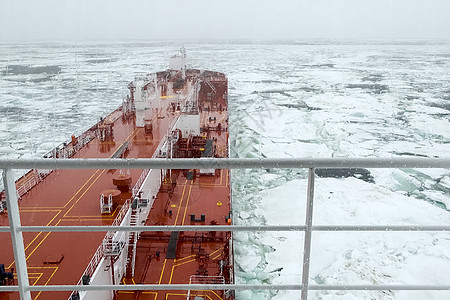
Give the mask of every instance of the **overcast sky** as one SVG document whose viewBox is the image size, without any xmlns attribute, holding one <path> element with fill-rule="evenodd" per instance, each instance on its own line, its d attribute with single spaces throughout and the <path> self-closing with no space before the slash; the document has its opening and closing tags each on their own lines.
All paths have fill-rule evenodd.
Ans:
<svg viewBox="0 0 450 300">
<path fill-rule="evenodd" d="M 353 39 L 441 39 L 450 39 L 450 0 L 258 0 L 76 0 L 0 0 L 0 42 L 50 40 L 118 40 L 189 39 L 289 39 L 314 38 Z"/>
</svg>

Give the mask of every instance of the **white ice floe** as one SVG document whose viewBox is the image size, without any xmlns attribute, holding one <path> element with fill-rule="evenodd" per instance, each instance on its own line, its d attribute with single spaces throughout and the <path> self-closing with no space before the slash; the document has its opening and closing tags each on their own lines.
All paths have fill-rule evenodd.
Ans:
<svg viewBox="0 0 450 300">
<path fill-rule="evenodd" d="M 268 45 L 227 43 L 213 44 L 187 43 L 190 67 L 222 71 L 228 75 L 231 149 L 233 155 L 241 157 L 373 157 L 388 158 L 402 156 L 448 157 L 450 138 L 448 111 L 448 42 L 425 44 L 351 44 L 329 42 L 325 43 Z M 126 86 L 134 77 L 165 69 L 163 44 L 114 44 L 86 43 L 73 45 L 1 45 L 0 50 L 0 112 L 0 157 L 37 157 L 91 126 L 102 116 L 118 107 L 127 91 Z M 351 233 L 320 233 L 313 233 L 313 248 L 311 266 L 311 283 L 339 284 L 344 283 L 445 284 L 450 269 L 448 253 L 449 238 L 447 233 Z M 341 179 L 316 179 L 314 224 L 449 224 L 450 171 L 443 169 L 370 169 L 375 183 L 367 183 L 355 178 Z M 306 186 L 305 170 L 232 170 L 234 219 L 238 224 L 303 224 Z M 235 235 L 236 281 L 252 283 L 299 283 L 301 278 L 302 234 L 294 232 L 278 233 L 240 233 Z M 450 292 L 406 292 L 326 291 L 310 293 L 310 299 L 450 299 Z M 61 66 L 61 71 L 53 76 L 21 74 L 2 74 L 6 69 L 5 63 L 27 66 Z M 241 291 L 237 299 L 299 299 L 299 291 L 262 292 Z"/>
</svg>

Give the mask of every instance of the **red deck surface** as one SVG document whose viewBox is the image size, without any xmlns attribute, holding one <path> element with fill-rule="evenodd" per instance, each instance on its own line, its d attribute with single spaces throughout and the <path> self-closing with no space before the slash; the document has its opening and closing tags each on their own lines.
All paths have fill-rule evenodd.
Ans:
<svg viewBox="0 0 450 300">
<path fill-rule="evenodd" d="M 120 170 L 57 170 L 52 172 L 41 182 L 21 197 L 19 202 L 22 225 L 66 226 L 71 225 L 110 225 L 115 218 L 123 202 L 131 196 L 131 192 L 121 192 L 121 200 L 112 214 L 101 214 L 99 201 L 102 191 L 116 188 L 113 184 L 113 176 L 117 175 Z M 165 259 L 166 255 L 169 233 L 157 232 L 143 232 L 137 245 L 136 270 L 134 278 L 124 278 L 122 283 L 127 284 L 150 283 L 189 283 L 189 276 L 195 274 L 199 266 L 196 256 L 201 248 L 205 250 L 209 257 L 206 267 L 209 275 L 216 275 L 218 268 L 217 262 L 222 257 L 229 232 L 203 233 L 203 238 L 198 236 L 194 239 L 194 233 L 180 233 L 176 259 Z M 173 171 L 172 177 L 177 183 L 171 196 L 166 192 L 159 192 L 145 225 L 176 225 L 225 224 L 230 211 L 229 172 L 221 169 L 215 176 L 195 176 L 190 181 L 186 177 L 186 171 Z M 91 233 L 41 233 L 23 233 L 30 283 L 32 285 L 77 284 L 86 267 L 105 236 L 105 232 Z M 161 102 L 162 106 L 157 117 L 153 118 L 153 137 L 146 136 L 143 128 L 137 128 L 132 118 L 125 120 L 120 117 L 113 124 L 113 141 L 100 142 L 96 137 L 75 154 L 73 158 L 111 158 L 124 142 L 129 142 L 126 158 L 150 158 L 166 133 L 170 124 L 181 112 L 170 112 L 169 107 L 173 89 L 169 89 L 167 96 Z M 224 127 L 221 132 L 211 131 L 208 138 L 217 138 L 216 154 L 221 157 L 227 157 L 228 141 L 226 99 L 221 98 L 222 111 L 208 112 L 204 110 L 201 114 L 202 124 L 209 122 L 209 117 L 216 117 L 216 122 L 222 122 Z M 115 296 L 119 299 L 186 299 L 186 291 L 172 292 L 158 292 L 146 291 L 137 293 L 118 291 Z M 10 233 L 0 233 L 2 244 L 0 248 L 0 264 L 4 263 L 7 271 L 14 267 L 14 261 Z M 68 299 L 70 292 L 32 292 L 32 299 Z M 221 293 L 212 291 L 204 292 L 192 291 L 191 296 L 203 294 L 209 299 L 222 299 Z M 19 299 L 18 293 L 0 292 L 0 299 Z M 130 170 L 133 187 L 143 170 Z M 8 226 L 8 215 L 4 213 L 0 215 L 0 226 Z M 201 214 L 205 214 L 205 222 L 191 222 L 191 213 L 199 219 Z M 205 98 L 206 92 L 201 90 L 199 98 Z M 112 115 L 121 115 L 121 111 L 114 111 Z M 18 186 L 24 182 L 23 178 L 17 182 Z M 57 261 L 64 257 L 59 263 L 43 263 Z M 155 257 L 157 250 L 160 254 L 159 258 Z"/>
</svg>

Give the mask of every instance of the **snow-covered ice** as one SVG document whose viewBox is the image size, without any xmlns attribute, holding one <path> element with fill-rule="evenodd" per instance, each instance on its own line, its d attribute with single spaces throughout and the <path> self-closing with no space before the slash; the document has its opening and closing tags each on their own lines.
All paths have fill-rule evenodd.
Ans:
<svg viewBox="0 0 450 300">
<path fill-rule="evenodd" d="M 229 79 L 230 145 L 234 157 L 376 157 L 387 158 L 403 156 L 432 157 L 448 157 L 450 137 L 449 43 L 436 41 L 393 43 L 352 43 L 307 41 L 296 43 L 186 43 L 189 66 L 201 69 L 217 70 L 226 73 Z M 49 150 L 88 128 L 103 116 L 120 105 L 128 82 L 138 76 L 163 69 L 167 66 L 166 48 L 176 50 L 180 45 L 160 42 L 142 43 L 79 43 L 0 45 L 0 157 L 39 157 Z M 316 284 L 449 284 L 450 260 L 450 234 L 443 232 L 313 232 L 310 282 Z M 369 169 L 374 182 L 366 182 L 353 176 L 348 178 L 316 178 L 314 225 L 375 224 L 407 224 L 450 225 L 450 171 L 446 169 Z M 235 224 L 305 224 L 306 170 L 285 169 L 281 170 L 232 170 L 234 220 Z M 242 232 L 235 235 L 236 281 L 250 283 L 301 283 L 303 232 L 255 233 Z M 450 292 L 384 291 L 310 291 L 310 299 L 450 299 Z M 298 291 L 243 291 L 238 293 L 238 299 L 300 299 Z"/>
</svg>

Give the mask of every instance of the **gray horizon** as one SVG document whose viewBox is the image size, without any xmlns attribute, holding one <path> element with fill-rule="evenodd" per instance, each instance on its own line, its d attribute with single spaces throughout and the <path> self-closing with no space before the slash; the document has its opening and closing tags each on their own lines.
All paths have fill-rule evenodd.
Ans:
<svg viewBox="0 0 450 300">
<path fill-rule="evenodd" d="M 112 0 L 108 1 L 94 0 L 64 1 L 52 0 L 31 1 L 19 0 L 0 0 L 0 42 L 67 41 L 121 41 L 200 40 L 280 40 L 325 39 L 348 40 L 425 40 L 450 39 L 450 1 L 444 0 L 315 0 L 291 0 L 269 1 L 231 0 L 222 2 L 198 0 L 185 1 L 179 0 L 168 0 L 160 2 L 136 0 L 130 1 Z"/>
</svg>

